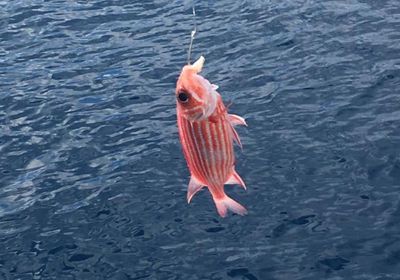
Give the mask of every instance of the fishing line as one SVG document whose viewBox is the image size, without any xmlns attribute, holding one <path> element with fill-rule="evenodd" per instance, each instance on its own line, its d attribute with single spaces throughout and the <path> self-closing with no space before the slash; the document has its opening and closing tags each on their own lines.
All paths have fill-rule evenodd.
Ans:
<svg viewBox="0 0 400 280">
<path fill-rule="evenodd" d="M 195 5 L 194 0 L 192 2 L 192 11 L 193 17 L 194 27 L 191 33 L 191 35 L 189 47 L 188 52 L 188 64 L 190 64 L 191 56 L 192 49 L 193 43 L 197 29 L 196 16 Z"/>
</svg>

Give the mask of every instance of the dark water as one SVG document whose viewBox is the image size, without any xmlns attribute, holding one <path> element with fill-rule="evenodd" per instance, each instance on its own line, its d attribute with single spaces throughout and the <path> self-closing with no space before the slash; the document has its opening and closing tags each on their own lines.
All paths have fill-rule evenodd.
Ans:
<svg viewBox="0 0 400 280">
<path fill-rule="evenodd" d="M 186 202 L 187 167 L 181 152 L 176 128 L 174 90 L 176 79 L 185 61 L 189 35 L 192 28 L 190 1 L 0 1 L 0 279 L 366 279 L 400 279 L 400 4 L 398 0 L 300 1 L 197 1 L 197 20 L 199 27 L 193 56 L 206 55 L 204 75 L 219 86 L 226 103 L 233 102 L 230 111 L 246 117 L 249 128 L 238 128 L 245 148 L 237 151 L 237 169 L 248 185 L 247 193 L 237 186 L 226 186 L 227 192 L 249 209 L 248 217 L 233 215 L 220 219 L 208 192 L 200 192 L 189 206 Z"/>
</svg>

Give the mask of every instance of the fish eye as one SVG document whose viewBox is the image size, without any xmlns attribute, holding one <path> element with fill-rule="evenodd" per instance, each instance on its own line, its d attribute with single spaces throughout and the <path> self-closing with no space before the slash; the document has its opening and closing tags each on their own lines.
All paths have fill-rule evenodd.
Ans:
<svg viewBox="0 0 400 280">
<path fill-rule="evenodd" d="M 185 103 L 189 100 L 189 95 L 185 92 L 181 92 L 178 94 L 178 98 L 180 102 Z"/>
</svg>

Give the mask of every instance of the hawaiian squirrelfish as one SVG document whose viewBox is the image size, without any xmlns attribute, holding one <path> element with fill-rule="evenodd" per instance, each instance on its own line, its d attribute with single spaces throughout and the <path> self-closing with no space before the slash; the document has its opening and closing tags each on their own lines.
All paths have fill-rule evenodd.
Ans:
<svg viewBox="0 0 400 280">
<path fill-rule="evenodd" d="M 228 113 L 220 95 L 217 91 L 217 87 L 198 74 L 202 69 L 205 60 L 202 55 L 194 64 L 184 66 L 177 82 L 176 90 L 177 108 L 177 118 L 180 140 L 185 158 L 191 174 L 191 178 L 188 187 L 187 198 L 188 204 L 195 194 L 204 187 L 208 187 L 220 216 L 225 217 L 228 209 L 238 214 L 243 215 L 247 213 L 246 209 L 241 205 L 226 195 L 224 191 L 224 184 L 237 184 L 246 189 L 245 184 L 235 170 L 235 159 L 233 145 L 234 140 L 241 146 L 240 138 L 233 126 L 238 125 L 247 125 L 242 117 Z"/>
</svg>

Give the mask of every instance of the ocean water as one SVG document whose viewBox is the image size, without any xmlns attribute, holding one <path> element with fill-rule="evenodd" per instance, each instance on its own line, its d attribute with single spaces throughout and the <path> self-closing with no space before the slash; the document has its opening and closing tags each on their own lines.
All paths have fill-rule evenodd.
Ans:
<svg viewBox="0 0 400 280">
<path fill-rule="evenodd" d="M 198 193 L 189 206 L 186 202 L 186 191 L 189 175 L 180 147 L 176 124 L 174 91 L 176 80 L 185 62 L 193 22 L 191 1 L 78 1 L 0 0 L 0 279 L 336 279 L 400 279 L 400 4 L 398 0 L 299 1 L 196 1 L 198 32 L 194 43 L 193 60 L 203 54 L 206 59 L 203 75 L 217 85 L 231 112 L 246 117 L 249 126 L 238 128 L 244 150 L 236 149 L 238 172 L 247 183 L 247 192 L 237 186 L 225 186 L 229 195 L 247 207 L 249 214 L 244 217 L 230 214 L 225 220 L 219 217 L 208 191 Z"/>
</svg>

